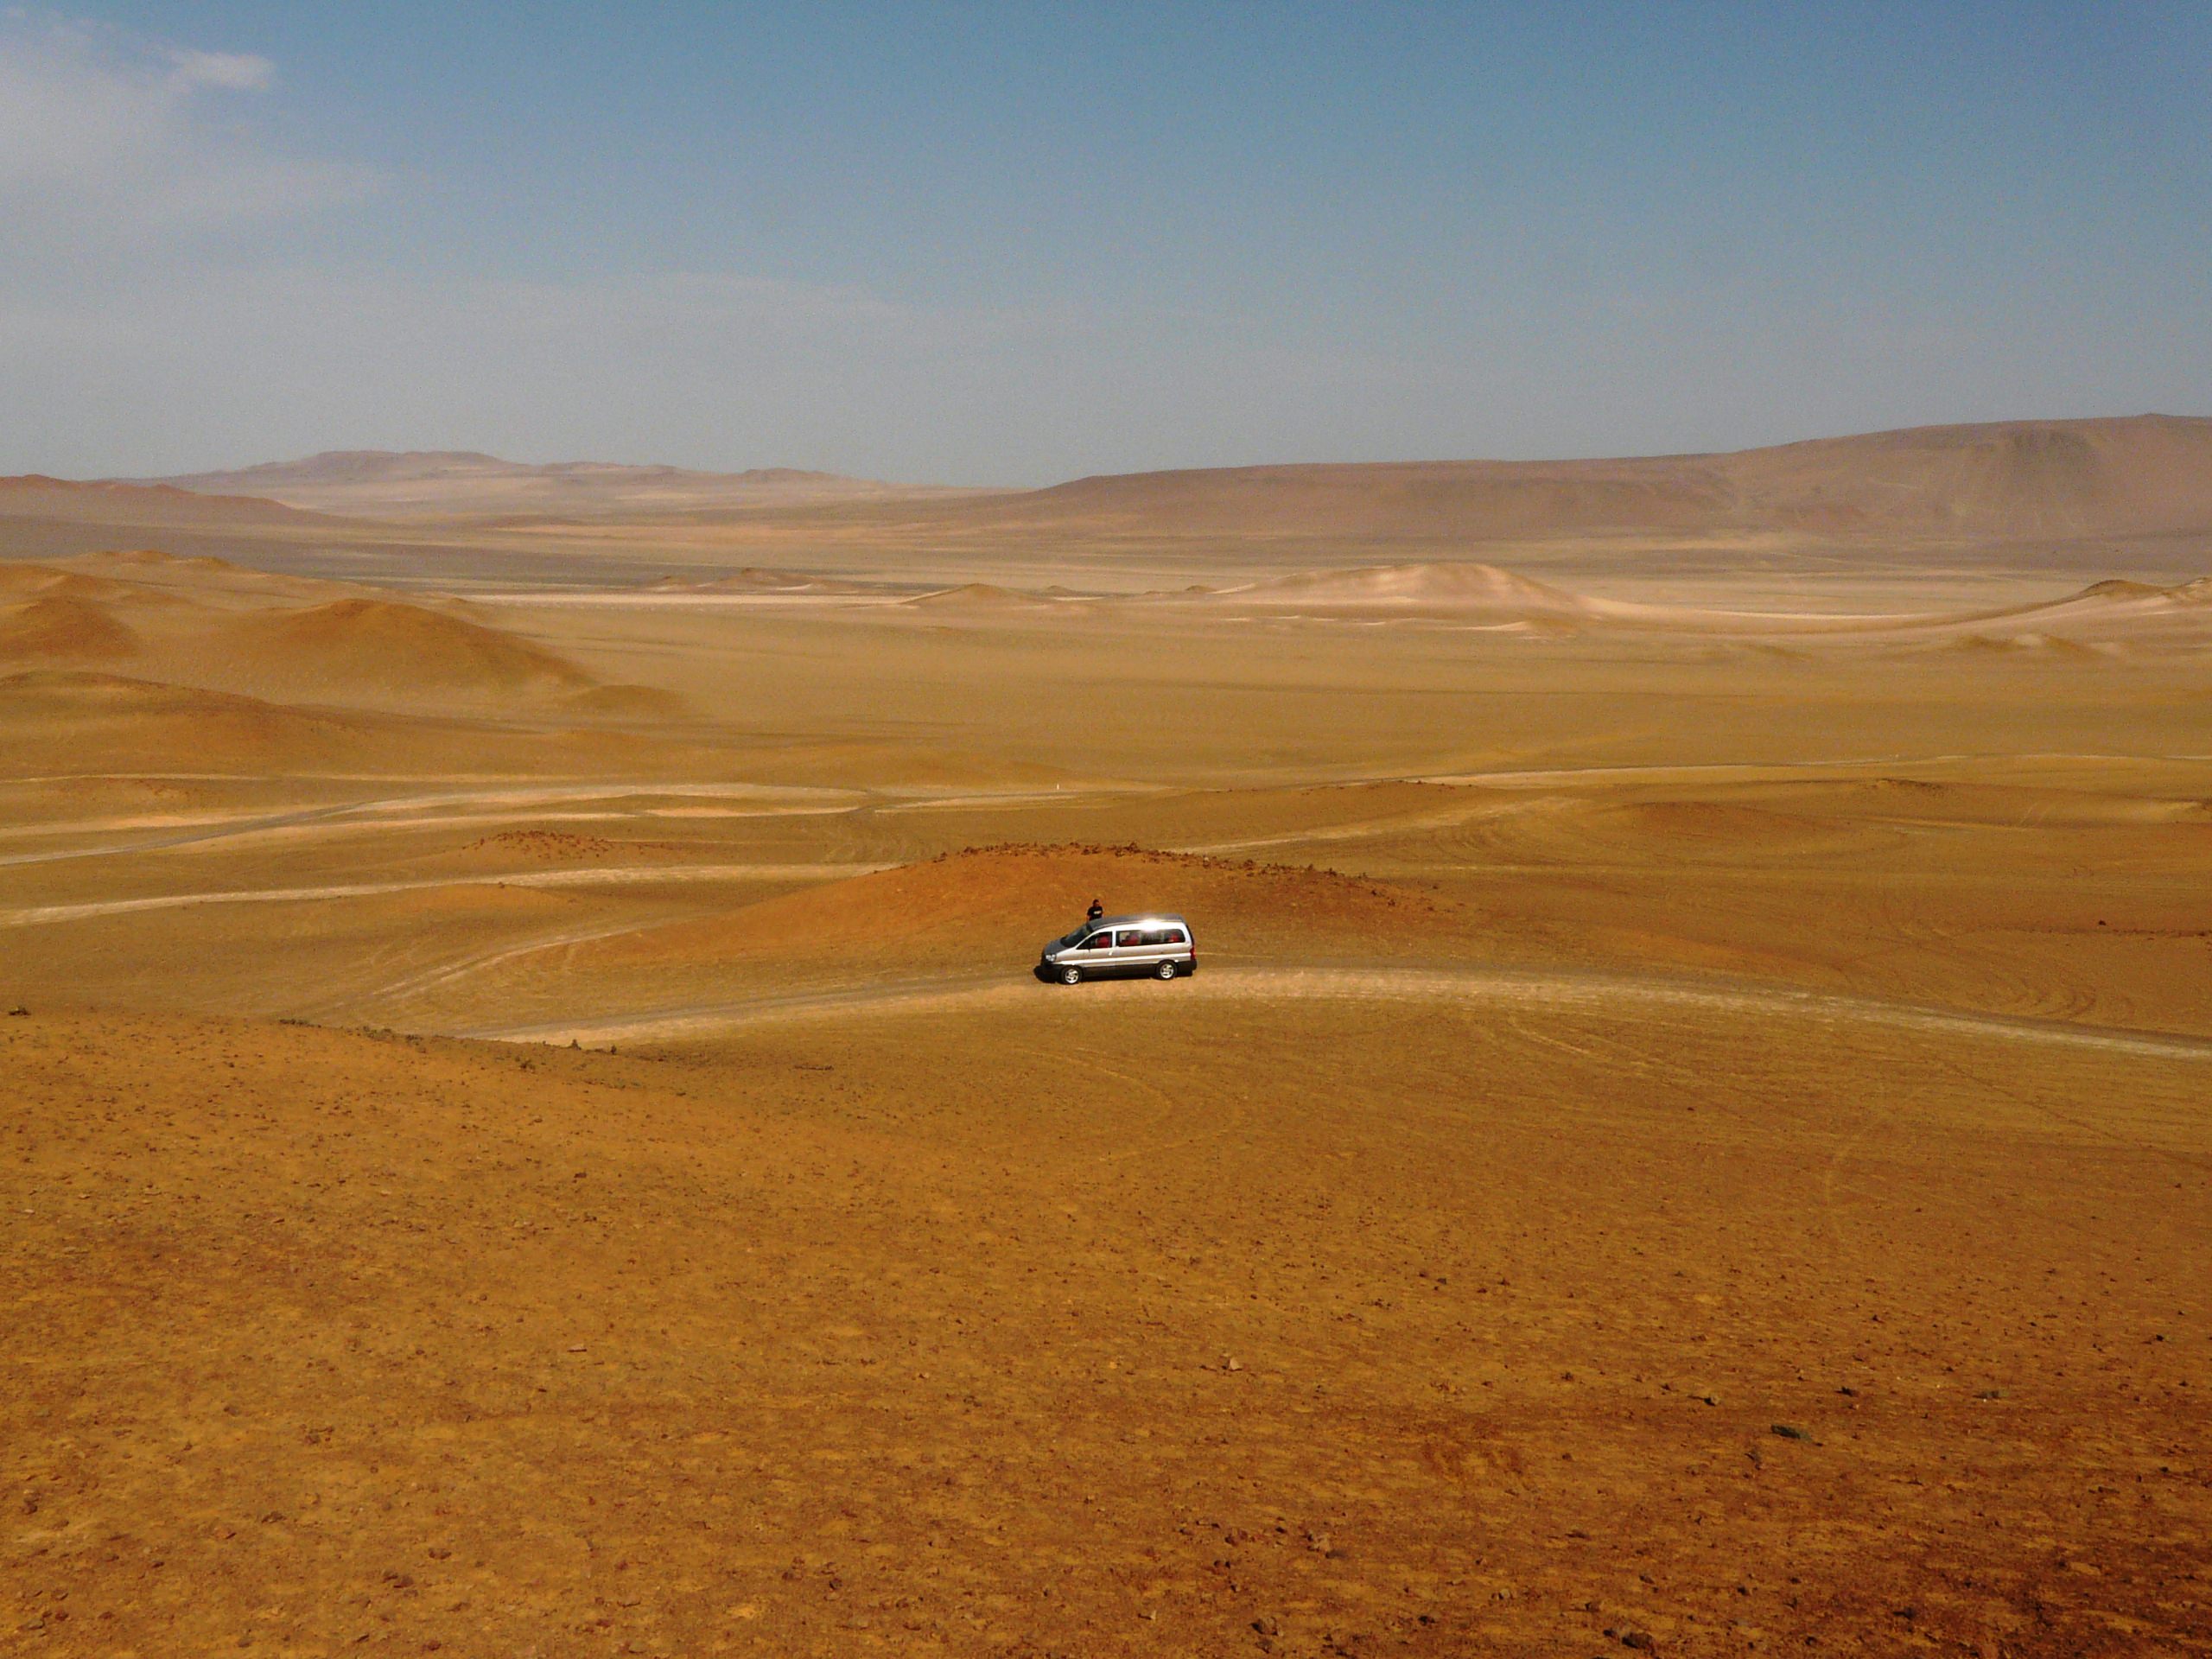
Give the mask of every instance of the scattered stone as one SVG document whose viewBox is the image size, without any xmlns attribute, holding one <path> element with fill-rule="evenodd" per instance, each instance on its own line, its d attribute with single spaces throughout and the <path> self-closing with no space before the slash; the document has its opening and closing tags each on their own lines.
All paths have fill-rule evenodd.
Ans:
<svg viewBox="0 0 2212 1659">
<path fill-rule="evenodd" d="M 1263 1616 L 1252 1622 L 1251 1628 L 1258 1634 L 1266 1637 L 1272 1637 L 1279 1634 L 1280 1627 L 1278 1619 L 1272 1616 Z"/>
<path fill-rule="evenodd" d="M 8 1015 L 11 1017 L 25 1017 L 29 1015 L 29 1011 L 27 1007 L 21 1005 L 12 1005 L 8 1010 Z"/>
<path fill-rule="evenodd" d="M 1791 1440 L 1808 1442 L 1813 1439 L 1809 1432 L 1792 1425 L 1777 1423 L 1770 1426 L 1770 1433 L 1778 1437 Z"/>
<path fill-rule="evenodd" d="M 1623 1646 L 1635 1650 L 1650 1650 L 1655 1647 L 1654 1639 L 1649 1633 L 1639 1629 L 1631 1628 L 1622 1631 L 1618 1639 Z"/>
<path fill-rule="evenodd" d="M 2004 1399 L 2005 1395 L 2004 1389 L 1992 1388 L 1977 1391 L 1974 1397 L 1979 1401 L 1996 1401 Z"/>
<path fill-rule="evenodd" d="M 1233 1357 L 1224 1357 L 1222 1363 L 1222 1369 L 1228 1372 L 1237 1372 L 1243 1369 L 1242 1362 Z"/>
</svg>

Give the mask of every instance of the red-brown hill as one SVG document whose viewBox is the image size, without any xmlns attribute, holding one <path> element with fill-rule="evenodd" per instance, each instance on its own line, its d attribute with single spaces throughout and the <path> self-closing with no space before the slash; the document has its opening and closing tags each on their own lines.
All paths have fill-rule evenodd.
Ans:
<svg viewBox="0 0 2212 1659">
<path fill-rule="evenodd" d="M 588 975 L 603 972 L 623 977 L 647 969 L 658 977 L 748 963 L 778 965 L 813 958 L 840 964 L 890 958 L 909 973 L 1033 957 L 1045 940 L 1076 924 L 1094 896 L 1115 913 L 1160 911 L 1186 912 L 1197 931 L 1202 960 L 1211 947 L 1294 937 L 1376 939 L 1421 918 L 1432 928 L 1452 909 L 1418 887 L 1367 880 L 1325 869 L 1121 847 L 1069 844 L 991 846 L 830 883 L 746 906 L 722 916 L 645 930 L 575 948 L 571 965 Z"/>
</svg>

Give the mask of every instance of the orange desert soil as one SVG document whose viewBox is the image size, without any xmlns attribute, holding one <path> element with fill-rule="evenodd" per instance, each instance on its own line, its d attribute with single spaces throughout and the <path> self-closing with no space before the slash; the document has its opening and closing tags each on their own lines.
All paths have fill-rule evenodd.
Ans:
<svg viewBox="0 0 2212 1659">
<path fill-rule="evenodd" d="M 1205 1008 L 1177 998 L 1201 982 L 1095 986 L 958 1021 L 899 1012 L 767 1025 L 709 1047 L 609 1055 L 40 1007 L 0 1023 L 10 1109 L 0 1166 L 9 1251 L 0 1405 L 8 1519 L 0 1564 L 11 1650 L 30 1653 L 1326 1653 L 1888 1651 L 2130 1655 L 2206 1650 L 2212 1332 L 2202 1274 L 2212 1179 L 2202 1109 L 2212 1067 L 2046 1050 L 2025 1070 L 2004 1044 L 1840 1028 L 1726 1027 L 1646 1010 L 1505 1015 L 1473 1006 Z"/>
</svg>

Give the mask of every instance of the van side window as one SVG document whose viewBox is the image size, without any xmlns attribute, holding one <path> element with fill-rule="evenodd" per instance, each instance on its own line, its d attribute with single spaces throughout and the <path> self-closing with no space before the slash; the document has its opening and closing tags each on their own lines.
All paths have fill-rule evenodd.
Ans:
<svg viewBox="0 0 2212 1659">
<path fill-rule="evenodd" d="M 1185 931 L 1179 928 L 1173 928 L 1166 931 L 1161 937 L 1160 943 L 1177 946 L 1188 943 Z"/>
<path fill-rule="evenodd" d="M 1146 947 L 1155 947 L 1179 943 L 1180 936 L 1177 931 L 1167 929 L 1145 931 L 1141 936 L 1140 943 Z"/>
<path fill-rule="evenodd" d="M 1116 936 L 1116 944 L 1122 948 L 1132 948 L 1145 941 L 1146 937 L 1135 930 L 1123 930 Z"/>
<path fill-rule="evenodd" d="M 1114 944 L 1114 936 L 1110 931 L 1103 931 L 1094 934 L 1085 941 L 1081 948 L 1090 950 L 1109 948 Z"/>
</svg>

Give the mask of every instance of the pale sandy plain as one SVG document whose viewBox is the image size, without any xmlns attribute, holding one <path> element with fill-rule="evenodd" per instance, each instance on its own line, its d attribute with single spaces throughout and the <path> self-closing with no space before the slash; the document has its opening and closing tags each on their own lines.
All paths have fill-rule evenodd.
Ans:
<svg viewBox="0 0 2212 1659">
<path fill-rule="evenodd" d="M 0 1648 L 34 1654 L 1738 1653 L 2212 1653 L 2212 423 L 2154 419 L 1935 429 L 1717 458 L 1161 474 L 1027 492 L 911 492 L 807 476 L 504 471 L 475 457 L 349 458 L 176 486 L 0 481 Z M 1028 969 L 1090 897 L 1191 915 L 1203 965 L 1191 981 L 1047 987 Z"/>
</svg>

